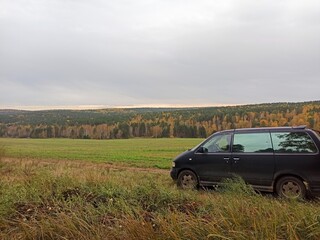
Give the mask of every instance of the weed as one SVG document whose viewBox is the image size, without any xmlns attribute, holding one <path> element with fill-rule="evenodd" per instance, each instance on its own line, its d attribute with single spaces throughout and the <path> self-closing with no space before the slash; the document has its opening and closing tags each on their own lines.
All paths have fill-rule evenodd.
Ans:
<svg viewBox="0 0 320 240">
<path fill-rule="evenodd" d="M 245 182 L 240 176 L 236 176 L 236 175 L 232 178 L 228 178 L 223 180 L 220 188 L 218 188 L 219 191 L 225 193 L 240 195 L 256 195 L 256 193 L 252 187 L 252 186 L 249 185 L 245 183 Z"/>
</svg>

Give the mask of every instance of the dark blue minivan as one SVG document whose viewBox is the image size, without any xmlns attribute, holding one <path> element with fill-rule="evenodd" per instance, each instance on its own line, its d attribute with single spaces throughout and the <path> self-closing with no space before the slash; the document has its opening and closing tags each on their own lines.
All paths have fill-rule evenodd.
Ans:
<svg viewBox="0 0 320 240">
<path fill-rule="evenodd" d="M 320 195 L 320 139 L 318 133 L 303 126 L 297 127 L 281 127 L 238 129 L 221 131 L 214 134 L 197 146 L 177 156 L 173 162 L 173 166 L 170 173 L 172 178 L 177 181 L 177 185 L 184 189 L 195 188 L 199 186 L 217 186 L 223 179 L 230 178 L 236 175 L 242 177 L 246 183 L 252 185 L 254 189 L 261 191 L 274 192 L 283 197 L 290 198 L 304 198 L 307 194 Z"/>
</svg>

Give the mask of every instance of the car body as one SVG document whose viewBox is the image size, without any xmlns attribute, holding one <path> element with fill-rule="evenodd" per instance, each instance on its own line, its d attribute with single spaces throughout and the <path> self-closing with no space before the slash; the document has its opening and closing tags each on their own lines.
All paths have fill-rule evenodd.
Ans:
<svg viewBox="0 0 320 240">
<path fill-rule="evenodd" d="M 178 186 L 185 188 L 193 188 L 197 186 L 216 186 L 220 184 L 223 179 L 230 178 L 236 175 L 241 177 L 247 183 L 253 186 L 253 188 L 260 191 L 275 192 L 280 196 L 293 198 L 300 197 L 304 197 L 309 193 L 316 195 L 320 195 L 320 139 L 318 133 L 303 126 L 295 127 L 278 127 L 256 128 L 235 129 L 216 132 L 197 146 L 177 156 L 173 163 L 170 174 L 173 179 L 177 181 Z"/>
</svg>

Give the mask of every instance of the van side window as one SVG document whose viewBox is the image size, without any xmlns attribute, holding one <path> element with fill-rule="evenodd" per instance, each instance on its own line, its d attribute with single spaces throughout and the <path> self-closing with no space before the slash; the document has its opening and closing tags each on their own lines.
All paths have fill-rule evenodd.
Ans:
<svg viewBox="0 0 320 240">
<path fill-rule="evenodd" d="M 273 152 L 270 135 L 271 134 L 267 132 L 264 132 L 260 133 L 237 133 L 234 135 L 234 139 L 232 151 L 235 152 L 252 153 L 256 153 Z"/>
<path fill-rule="evenodd" d="M 271 133 L 274 149 L 276 153 L 316 153 L 317 149 L 314 143 L 308 134 L 304 132 L 273 132 L 275 133 Z"/>
<path fill-rule="evenodd" d="M 231 134 L 223 134 L 221 135 L 217 135 L 213 137 L 202 146 L 205 151 L 206 152 L 210 153 L 221 152 L 229 152 L 230 148 L 231 136 Z"/>
</svg>

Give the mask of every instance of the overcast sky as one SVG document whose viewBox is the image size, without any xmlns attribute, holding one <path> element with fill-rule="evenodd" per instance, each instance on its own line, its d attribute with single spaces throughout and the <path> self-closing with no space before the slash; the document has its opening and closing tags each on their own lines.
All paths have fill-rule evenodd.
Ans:
<svg viewBox="0 0 320 240">
<path fill-rule="evenodd" d="M 251 0 L 133 0 L 0 0 L 0 108 L 35 106 L 51 107 L 92 105 L 105 106 L 167 105 L 196 105 L 239 104 L 289 101 L 290 102 L 320 100 L 320 0 Z"/>
</svg>

